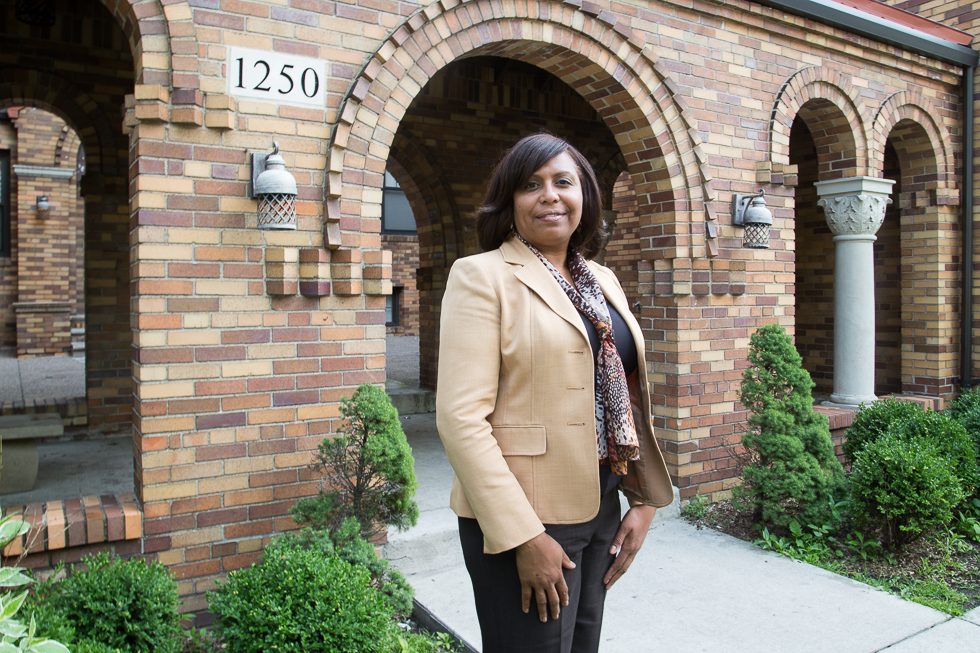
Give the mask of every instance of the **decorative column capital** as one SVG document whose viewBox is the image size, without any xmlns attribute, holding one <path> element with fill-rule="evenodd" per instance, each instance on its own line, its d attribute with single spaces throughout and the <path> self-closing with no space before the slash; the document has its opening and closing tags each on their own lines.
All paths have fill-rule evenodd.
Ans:
<svg viewBox="0 0 980 653">
<path fill-rule="evenodd" d="M 814 183 L 820 198 L 818 205 L 823 207 L 828 225 L 835 236 L 848 235 L 874 235 L 883 221 L 887 205 L 891 203 L 890 194 L 895 181 L 886 179 L 870 177 L 849 177 L 835 180 Z"/>
</svg>

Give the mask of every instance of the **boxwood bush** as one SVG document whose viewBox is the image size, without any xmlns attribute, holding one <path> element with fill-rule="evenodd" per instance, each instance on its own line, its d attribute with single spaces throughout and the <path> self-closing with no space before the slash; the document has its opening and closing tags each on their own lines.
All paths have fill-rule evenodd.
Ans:
<svg viewBox="0 0 980 653">
<path fill-rule="evenodd" d="M 913 418 L 892 423 L 889 432 L 909 441 L 927 440 L 934 444 L 940 453 L 950 464 L 964 491 L 970 495 L 980 483 L 980 471 L 977 464 L 977 454 L 972 440 L 961 423 L 948 414 L 931 411 L 922 411 Z"/>
<path fill-rule="evenodd" d="M 927 437 L 908 438 L 893 429 L 883 436 L 869 442 L 859 452 L 852 468 L 851 483 L 851 512 L 857 519 L 873 526 L 882 528 L 884 544 L 894 548 L 900 548 L 933 528 L 951 522 L 953 510 L 966 496 L 955 470 L 955 465 L 936 442 Z"/>
<path fill-rule="evenodd" d="M 368 653 L 391 650 L 394 644 L 393 633 L 392 608 L 379 591 L 371 586 L 368 570 L 310 548 L 302 548 L 294 540 L 279 538 L 267 547 L 261 560 L 249 568 L 231 573 L 227 582 L 220 584 L 219 590 L 207 593 L 211 611 L 218 617 L 216 627 L 230 651 L 237 653 Z"/>
<path fill-rule="evenodd" d="M 88 568 L 80 570 L 74 567 L 70 575 L 55 585 L 49 595 L 51 612 L 66 622 L 74 632 L 74 645 L 86 642 L 102 644 L 121 653 L 169 653 L 179 650 L 179 621 L 177 587 L 171 576 L 159 562 L 148 563 L 141 559 L 119 560 L 104 552 L 87 556 L 82 561 Z"/>
<path fill-rule="evenodd" d="M 923 408 L 912 402 L 904 402 L 891 399 L 882 399 L 870 405 L 863 405 L 855 416 L 852 424 L 847 430 L 846 438 L 843 444 L 843 452 L 847 461 L 853 465 L 858 453 L 869 443 L 876 440 L 885 435 L 894 423 L 917 418 L 926 412 Z"/>
</svg>

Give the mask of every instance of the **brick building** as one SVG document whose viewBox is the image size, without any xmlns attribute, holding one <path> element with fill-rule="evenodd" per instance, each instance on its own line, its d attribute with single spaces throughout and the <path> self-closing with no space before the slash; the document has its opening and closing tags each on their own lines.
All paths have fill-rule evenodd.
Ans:
<svg viewBox="0 0 980 653">
<path fill-rule="evenodd" d="M 745 417 L 736 399 L 749 336 L 760 325 L 779 321 L 793 333 L 823 392 L 834 390 L 834 253 L 841 241 L 872 244 L 863 221 L 852 234 L 834 212 L 884 178 L 892 179 L 891 204 L 873 247 L 876 267 L 854 284 L 875 289 L 877 392 L 912 392 L 940 399 L 956 392 L 962 371 L 960 326 L 966 191 L 964 83 L 976 61 L 969 34 L 868 0 L 787 7 L 736 0 L 659 1 L 441 0 L 427 4 L 389 0 L 118 0 L 53 0 L 53 26 L 26 25 L 7 4 L 0 18 L 5 66 L 0 71 L 0 107 L 41 108 L 62 118 L 79 137 L 87 163 L 79 184 L 84 216 L 88 416 L 90 429 L 133 429 L 136 501 L 33 506 L 28 513 L 40 528 L 74 509 L 88 510 L 95 520 L 81 540 L 40 539 L 29 562 L 41 565 L 111 539 L 120 550 L 155 555 L 177 574 L 187 610 L 204 609 L 203 594 L 222 574 L 252 562 L 268 537 L 291 527 L 287 508 L 316 489 L 306 466 L 319 440 L 337 429 L 338 401 L 362 382 L 383 383 L 392 288 L 402 287 L 402 306 L 416 304 L 421 345 L 422 383 L 434 387 L 440 299 L 451 263 L 477 251 L 472 212 L 499 151 L 522 135 L 544 128 L 574 140 L 597 169 L 615 227 L 603 259 L 619 272 L 647 336 L 655 423 L 681 496 L 723 493 L 736 481 L 726 445 L 738 438 Z M 298 186 L 296 231 L 259 230 L 248 154 L 271 150 L 276 140 Z M 774 217 L 767 250 L 742 247 L 747 234 L 730 219 L 732 195 L 762 189 Z M 417 236 L 383 228 L 384 201 L 393 181 L 412 209 Z"/>
</svg>

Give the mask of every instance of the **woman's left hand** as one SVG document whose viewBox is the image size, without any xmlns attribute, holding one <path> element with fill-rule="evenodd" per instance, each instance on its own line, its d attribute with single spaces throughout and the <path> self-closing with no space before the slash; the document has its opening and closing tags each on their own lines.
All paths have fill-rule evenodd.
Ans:
<svg viewBox="0 0 980 653">
<path fill-rule="evenodd" d="M 603 581 L 607 590 L 625 573 L 630 566 L 636 554 L 642 546 L 657 510 L 654 506 L 638 505 L 631 508 L 624 517 L 612 544 L 610 554 L 618 556 L 604 577 Z"/>
</svg>

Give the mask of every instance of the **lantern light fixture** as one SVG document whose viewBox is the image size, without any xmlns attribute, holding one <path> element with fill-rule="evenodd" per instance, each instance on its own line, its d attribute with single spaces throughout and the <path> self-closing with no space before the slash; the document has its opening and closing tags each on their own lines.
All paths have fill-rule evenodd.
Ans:
<svg viewBox="0 0 980 653">
<path fill-rule="evenodd" d="M 47 219 L 50 215 L 50 204 L 47 195 L 41 195 L 37 197 L 36 204 L 36 217 L 39 219 Z"/>
<path fill-rule="evenodd" d="M 251 158 L 252 184 L 252 197 L 258 200 L 258 228 L 269 230 L 296 230 L 297 224 L 295 202 L 298 192 L 296 180 L 285 168 L 285 161 L 279 153 L 279 144 L 275 142 L 272 154 L 252 153 Z"/>
<path fill-rule="evenodd" d="M 732 205 L 732 225 L 744 227 L 743 242 L 743 247 L 755 249 L 769 249 L 769 243 L 770 229 L 773 223 L 772 213 L 767 207 L 764 199 L 765 191 L 761 188 L 758 193 L 753 195 L 733 194 Z"/>
</svg>

